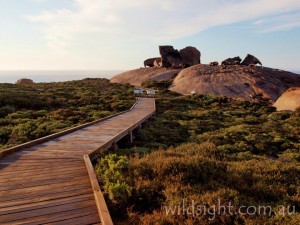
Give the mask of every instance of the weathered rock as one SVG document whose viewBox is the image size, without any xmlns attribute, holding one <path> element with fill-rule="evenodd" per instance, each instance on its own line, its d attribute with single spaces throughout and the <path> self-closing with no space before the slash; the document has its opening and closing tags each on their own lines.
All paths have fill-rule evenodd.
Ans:
<svg viewBox="0 0 300 225">
<path fill-rule="evenodd" d="M 118 83 L 129 83 L 137 87 L 141 87 L 144 82 L 149 80 L 158 81 L 168 80 L 172 81 L 174 78 L 180 71 L 179 69 L 174 69 L 158 68 L 154 67 L 150 68 L 148 67 L 146 68 L 142 68 L 128 71 L 115 76 L 111 79 L 111 82 Z"/>
<path fill-rule="evenodd" d="M 199 64 L 182 70 L 176 77 L 170 87 L 170 90 L 183 94 L 189 94 L 193 91 L 199 94 L 208 94 L 231 97 L 234 98 L 239 98 L 251 101 L 257 101 L 262 98 L 267 98 L 274 102 L 290 87 L 300 87 L 300 76 L 289 72 L 276 70 L 268 68 L 256 67 L 248 67 L 236 65 L 228 65 L 226 69 L 225 69 L 220 66 L 212 66 Z"/>
<path fill-rule="evenodd" d="M 182 62 L 184 67 L 189 67 L 195 65 L 200 64 L 201 60 L 200 62 L 201 55 L 200 51 L 197 48 L 189 46 L 185 48 L 180 50 L 180 55 L 182 59 Z"/>
<path fill-rule="evenodd" d="M 158 60 L 157 58 L 154 62 L 154 67 L 162 67 L 162 62 L 160 57 Z"/>
<path fill-rule="evenodd" d="M 34 83 L 33 80 L 26 78 L 21 78 L 23 79 L 18 79 L 20 80 L 16 81 L 16 84 L 33 84 Z"/>
<path fill-rule="evenodd" d="M 289 89 L 284 93 L 283 93 L 275 103 L 274 105 L 277 109 L 279 111 L 285 110 L 294 111 L 296 110 L 296 108 L 300 107 L 300 87 L 294 87 Z"/>
<path fill-rule="evenodd" d="M 221 65 L 224 67 L 224 66 L 231 65 L 240 65 L 241 61 L 242 61 L 240 57 L 238 55 L 237 57 L 231 58 L 227 58 L 226 60 L 222 61 Z"/>
<path fill-rule="evenodd" d="M 183 66 L 182 62 L 183 62 L 182 58 L 179 51 L 174 49 L 173 46 L 159 46 L 159 50 L 161 57 L 162 67 L 169 68 L 179 68 Z"/>
<path fill-rule="evenodd" d="M 216 61 L 212 61 L 214 62 L 210 62 L 209 65 L 210 66 L 218 66 L 220 64 Z"/>
<path fill-rule="evenodd" d="M 250 54 L 247 54 L 247 56 L 245 58 L 241 63 L 243 65 L 253 65 L 260 64 L 262 67 L 262 63 L 254 56 Z"/>
<path fill-rule="evenodd" d="M 150 58 L 145 60 L 144 63 L 144 67 L 148 67 L 146 66 L 150 67 L 154 67 L 154 62 L 159 59 L 161 59 L 157 57 L 155 58 Z"/>
</svg>

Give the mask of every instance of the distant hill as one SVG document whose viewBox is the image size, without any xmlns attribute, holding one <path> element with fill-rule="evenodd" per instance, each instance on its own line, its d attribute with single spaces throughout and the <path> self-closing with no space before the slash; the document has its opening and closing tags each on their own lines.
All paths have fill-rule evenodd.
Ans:
<svg viewBox="0 0 300 225">
<path fill-rule="evenodd" d="M 223 68 L 220 66 L 211 66 L 203 64 L 199 64 L 182 70 L 173 70 L 161 68 L 144 68 L 128 71 L 116 76 L 111 79 L 112 82 L 123 83 L 129 83 L 138 87 L 140 87 L 142 83 L 150 79 L 153 80 L 170 80 L 175 77 L 169 89 L 182 94 L 189 94 L 193 92 L 200 94 L 209 94 L 221 96 L 225 96 L 235 98 L 240 98 L 251 101 L 255 101 L 261 98 L 269 98 L 273 103 L 286 91 L 291 87 L 300 87 L 300 76 L 294 73 L 276 69 L 248 66 L 234 65 Z"/>
</svg>

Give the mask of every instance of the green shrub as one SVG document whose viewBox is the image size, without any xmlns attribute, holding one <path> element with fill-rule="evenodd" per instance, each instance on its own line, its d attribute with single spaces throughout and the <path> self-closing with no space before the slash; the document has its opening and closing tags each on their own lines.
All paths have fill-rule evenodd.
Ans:
<svg viewBox="0 0 300 225">
<path fill-rule="evenodd" d="M 122 216 L 121 220 L 129 223 L 133 221 L 138 224 L 298 224 L 300 220 L 300 205 L 299 194 L 300 178 L 299 151 L 300 121 L 299 112 L 277 112 L 265 101 L 256 103 L 206 95 L 187 96 L 162 98 L 157 99 L 157 114 L 136 136 L 134 144 L 137 148 L 144 147 L 151 149 L 142 158 L 130 157 L 128 170 L 120 174 L 127 177 L 127 182 L 132 188 L 132 193 L 125 208 L 131 207 L 126 211 L 127 219 Z M 184 200 L 212 208 L 219 200 L 222 206 L 231 202 L 235 211 L 241 206 L 271 206 L 273 211 L 270 216 L 230 214 L 218 215 L 212 221 L 208 214 L 196 217 L 185 214 L 167 215 L 164 206 L 178 205 Z M 279 205 L 295 206 L 295 214 L 283 217 L 275 214 L 279 209 Z M 127 151 L 120 151 L 124 155 L 132 155 Z M 118 218 L 118 214 L 114 214 L 114 218 Z M 115 206 L 109 208 L 114 211 Z"/>
<path fill-rule="evenodd" d="M 0 149 L 4 149 L 28 141 L 72 127 L 83 123 L 90 122 L 96 119 L 104 117 L 113 113 L 122 111 L 130 108 L 136 100 L 133 94 L 133 87 L 129 85 L 111 83 L 106 79 L 83 79 L 85 80 L 53 83 L 37 83 L 33 85 L 28 85 L 0 84 L 0 128 L 3 132 L 0 138 Z M 31 122 L 35 124 L 34 128 L 27 124 Z M 11 130 L 8 135 L 7 130 Z"/>
<path fill-rule="evenodd" d="M 172 83 L 172 81 L 168 80 L 157 81 L 149 80 L 142 83 L 142 85 L 143 87 L 148 88 L 159 90 L 167 90 Z"/>
<path fill-rule="evenodd" d="M 119 204 L 126 206 L 126 202 L 127 203 L 132 191 L 132 187 L 125 183 L 121 183 L 118 181 L 115 183 L 110 182 L 108 186 L 108 190 L 107 191 L 109 195 L 109 197 L 114 203 Z"/>
<path fill-rule="evenodd" d="M 125 174 L 128 170 L 128 166 L 129 162 L 127 156 L 118 156 L 115 154 L 110 154 L 105 157 L 100 159 L 95 169 L 97 175 L 104 187 L 105 191 L 109 195 L 110 199 L 114 204 L 118 204 L 124 206 L 125 206 L 128 200 L 131 195 L 132 188 L 126 183 L 127 179 Z"/>
</svg>

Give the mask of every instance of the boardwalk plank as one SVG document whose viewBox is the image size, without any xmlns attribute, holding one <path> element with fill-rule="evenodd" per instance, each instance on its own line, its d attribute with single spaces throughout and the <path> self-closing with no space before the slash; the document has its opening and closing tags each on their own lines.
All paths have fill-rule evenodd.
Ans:
<svg viewBox="0 0 300 225">
<path fill-rule="evenodd" d="M 0 211 L 10 207 L 17 206 L 25 205 L 27 204 L 41 202 L 52 200 L 65 198 L 75 196 L 87 194 L 92 192 L 92 189 L 90 188 L 85 187 L 81 186 L 75 186 L 72 188 L 67 189 L 69 190 L 63 191 L 59 191 L 56 193 L 49 194 L 41 196 L 39 196 L 35 198 L 30 198 L 23 196 L 22 195 L 23 198 L 12 199 L 8 199 L 8 201 L 4 201 L 0 202 Z"/>
<path fill-rule="evenodd" d="M 87 174 L 82 168 L 75 168 L 73 169 L 65 170 L 61 170 L 49 171 L 50 170 L 43 171 L 39 171 L 39 174 L 37 175 L 32 174 L 32 172 L 26 173 L 22 173 L 22 177 L 18 176 L 7 175 L 6 177 L 1 177 L 0 182 L 0 187 L 8 185 L 13 182 L 15 183 L 19 181 L 23 184 L 24 180 L 23 176 L 25 176 L 29 181 L 30 183 L 30 179 L 33 178 L 37 180 L 40 179 L 47 179 L 47 177 L 54 177 L 56 178 L 64 176 L 71 176 Z"/>
<path fill-rule="evenodd" d="M 71 213 L 75 213 L 71 211 L 78 210 L 80 209 L 81 212 L 87 211 L 85 212 L 89 213 L 89 208 L 96 205 L 94 204 L 92 197 L 91 199 L 87 199 L 84 201 L 79 201 L 74 203 L 64 204 L 66 205 L 53 206 L 46 208 L 38 209 L 27 211 L 21 212 L 5 215 L 1 215 L 1 221 L 4 223 L 16 221 L 21 220 L 32 218 L 48 215 L 48 219 L 49 218 L 57 217 L 57 213 L 64 212 Z"/>
<path fill-rule="evenodd" d="M 70 219 L 55 222 L 51 222 L 52 225 L 64 225 L 68 224 L 77 225 L 82 225 L 83 223 L 94 224 L 101 224 L 96 222 L 100 221 L 99 220 L 99 218 L 98 214 L 88 215 L 77 214 L 78 217 Z"/>
<path fill-rule="evenodd" d="M 0 193 L 1 191 L 10 190 L 14 190 L 28 188 L 40 186 L 56 184 L 65 183 L 71 181 L 85 181 L 88 174 L 84 173 L 78 173 L 77 175 L 73 176 L 58 176 L 60 175 L 48 177 L 37 178 L 34 176 L 30 179 L 26 181 L 22 180 L 9 182 L 7 185 L 0 185 Z"/>
<path fill-rule="evenodd" d="M 0 209 L 0 216 L 3 215 L 11 214 L 16 213 L 27 211 L 31 211 L 37 209 L 47 208 L 50 207 L 63 205 L 78 202 L 85 201 L 89 199 L 93 199 L 93 195 L 92 197 L 90 193 L 86 193 L 88 194 L 79 195 L 68 197 L 57 199 L 40 202 L 30 203 L 23 205 L 19 205 Z"/>
<path fill-rule="evenodd" d="M 48 140 L 43 143 L 39 143 L 8 155 L 4 158 L 0 159 L 0 224 L 7 224 L 11 225 L 24 224 L 71 224 L 75 225 L 100 224 L 100 220 L 92 188 L 83 158 L 83 155 L 89 154 L 95 150 L 105 146 L 128 134 L 129 130 L 137 126 L 136 123 L 138 123 L 152 114 L 155 108 L 153 99 L 141 99 L 132 110 L 73 132 Z"/>
</svg>

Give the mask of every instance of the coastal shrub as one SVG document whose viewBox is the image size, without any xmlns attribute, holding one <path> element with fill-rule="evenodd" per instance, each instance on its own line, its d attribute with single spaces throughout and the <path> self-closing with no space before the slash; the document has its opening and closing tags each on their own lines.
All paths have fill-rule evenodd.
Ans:
<svg viewBox="0 0 300 225">
<path fill-rule="evenodd" d="M 11 127 L 7 127 L 8 126 L 4 127 L 4 128 L 0 130 L 0 145 L 3 145 L 7 143 L 10 138 L 11 132 L 12 132 L 12 128 Z"/>
<path fill-rule="evenodd" d="M 170 221 L 176 224 L 186 224 L 187 222 L 193 224 L 230 224 L 239 221 L 238 224 L 255 223 L 255 221 L 275 221 L 279 218 L 275 216 L 278 205 L 283 205 L 287 206 L 292 205 L 296 207 L 294 217 L 280 218 L 284 221 L 289 221 L 299 217 L 300 206 L 300 202 L 298 198 L 299 191 L 300 170 L 295 162 L 285 163 L 264 157 L 254 155 L 249 152 L 241 158 L 240 152 L 238 156 L 232 156 L 236 159 L 226 157 L 222 158 L 218 157 L 217 152 L 214 145 L 210 142 L 201 144 L 192 143 L 179 145 L 178 147 L 155 151 L 139 159 L 133 157 L 130 161 L 130 168 L 133 174 L 132 178 L 133 188 L 134 206 L 128 214 L 129 220 L 139 221 L 143 224 L 147 221 L 157 221 L 158 225 L 163 221 Z M 194 217 L 190 214 L 186 214 L 176 211 L 176 217 L 166 213 L 166 207 L 175 207 L 182 206 L 183 200 L 188 204 L 192 203 L 199 206 L 211 207 L 220 206 L 231 204 L 233 212 L 237 212 L 240 207 L 249 207 L 270 206 L 273 211 L 268 215 L 249 215 L 237 214 L 233 217 L 229 213 L 212 215 L 207 214 Z M 215 217 L 211 221 L 211 216 Z"/>
<path fill-rule="evenodd" d="M 95 78 L 91 79 L 86 79 L 78 81 L 72 81 L 52 83 L 38 83 L 31 85 L 0 84 L 0 130 L 3 130 L 0 145 L 0 150 L 28 141 L 72 127 L 77 125 L 95 120 L 130 108 L 135 103 L 135 98 L 133 94 L 133 86 L 126 84 L 116 84 L 111 83 L 106 79 L 100 79 Z M 34 123 L 36 127 L 27 126 L 30 122 Z"/>
<path fill-rule="evenodd" d="M 13 128 L 11 134 L 10 133 L 10 138 L 8 142 L 10 144 L 14 143 L 18 143 L 19 144 L 36 138 L 34 134 L 35 129 L 36 131 L 37 125 L 34 121 L 28 121 L 28 122 L 21 124 L 18 125 Z"/>
<path fill-rule="evenodd" d="M 13 113 L 14 113 L 16 109 L 15 108 L 15 107 L 8 105 L 1 107 L 0 110 L 0 118 L 6 117 L 8 114 Z"/>
<path fill-rule="evenodd" d="M 127 184 L 123 182 L 124 183 L 120 183 L 118 180 L 116 183 L 109 183 L 107 191 L 108 191 L 109 197 L 114 203 L 121 204 L 125 206 L 128 201 L 128 200 L 131 195 L 132 187 L 131 187 Z"/>
<path fill-rule="evenodd" d="M 172 83 L 172 81 L 168 80 L 157 81 L 151 80 L 149 80 L 142 83 L 142 85 L 143 87 L 148 88 L 159 90 L 165 90 L 169 88 L 169 87 Z"/>
<path fill-rule="evenodd" d="M 118 214 L 114 214 L 116 224 L 128 223 L 139 224 L 298 224 L 300 220 L 300 202 L 299 198 L 300 190 L 300 146 L 299 142 L 300 130 L 300 112 L 275 112 L 274 108 L 268 105 L 268 101 L 256 102 L 250 102 L 206 95 L 185 96 L 168 98 L 161 97 L 157 99 L 157 113 L 142 130 L 138 132 L 133 145 L 137 148 L 150 148 L 147 152 L 139 157 L 133 157 L 130 151 L 118 151 L 123 155 L 128 155 L 129 161 L 128 171 L 122 174 L 127 176 L 127 183 L 132 187 L 131 196 L 123 210 L 127 214 L 118 219 Z M 192 203 L 209 208 L 221 205 L 232 204 L 234 213 L 241 207 L 249 207 L 270 206 L 272 211 L 268 215 L 254 214 L 216 214 L 213 220 L 209 214 L 196 216 L 186 213 L 182 213 L 182 204 L 183 200 L 188 204 Z M 292 206 L 296 209 L 289 215 L 284 216 L 280 215 L 280 204 L 287 207 Z M 175 207 L 170 212 L 170 205 Z M 114 211 L 114 207 L 109 208 Z"/>
<path fill-rule="evenodd" d="M 111 207 L 114 207 L 116 211 L 120 210 L 124 211 L 131 195 L 132 191 L 132 187 L 128 183 L 128 178 L 126 175 L 128 174 L 129 162 L 128 158 L 125 156 L 119 156 L 115 154 L 110 154 L 103 158 L 100 158 L 96 167 L 95 171 L 100 181 L 104 188 L 104 193 L 107 193 L 109 197 Z"/>
</svg>

